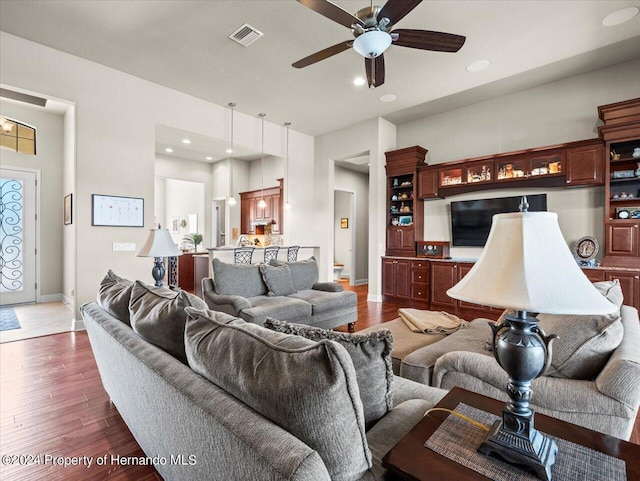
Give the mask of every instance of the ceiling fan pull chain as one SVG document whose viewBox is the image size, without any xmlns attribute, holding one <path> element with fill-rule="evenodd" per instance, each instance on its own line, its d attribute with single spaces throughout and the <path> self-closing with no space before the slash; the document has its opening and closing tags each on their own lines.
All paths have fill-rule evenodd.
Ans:
<svg viewBox="0 0 640 481">
<path fill-rule="evenodd" d="M 375 69 L 375 58 L 373 57 L 371 57 L 372 69 L 372 82 L 370 86 L 370 88 L 375 88 L 376 84 Z"/>
</svg>

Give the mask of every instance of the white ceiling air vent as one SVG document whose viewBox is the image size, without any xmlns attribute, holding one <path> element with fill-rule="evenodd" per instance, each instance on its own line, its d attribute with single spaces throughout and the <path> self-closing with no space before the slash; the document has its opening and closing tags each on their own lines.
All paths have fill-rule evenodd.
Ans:
<svg viewBox="0 0 640 481">
<path fill-rule="evenodd" d="M 234 41 L 246 47 L 264 35 L 264 34 L 253 27 L 246 23 L 235 31 L 228 37 Z"/>
</svg>

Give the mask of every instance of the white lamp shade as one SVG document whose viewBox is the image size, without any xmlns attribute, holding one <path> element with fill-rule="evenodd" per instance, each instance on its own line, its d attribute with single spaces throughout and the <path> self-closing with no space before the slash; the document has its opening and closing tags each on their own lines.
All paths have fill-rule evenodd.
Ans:
<svg viewBox="0 0 640 481">
<path fill-rule="evenodd" d="M 182 253 L 178 248 L 171 237 L 169 231 L 166 229 L 150 229 L 149 235 L 145 243 L 136 255 L 139 257 L 170 257 L 183 255 Z"/>
<path fill-rule="evenodd" d="M 487 306 L 553 314 L 597 315 L 615 312 L 617 307 L 600 294 L 580 269 L 572 255 L 562 235 L 557 220 L 557 214 L 549 212 L 523 212 L 494 215 L 491 230 L 485 247 L 480 257 L 468 274 L 457 284 L 446 292 L 450 297 L 464 301 Z"/>
<path fill-rule="evenodd" d="M 391 35 L 385 32 L 376 30 L 372 30 L 362 34 L 355 39 L 353 43 L 353 48 L 361 55 L 367 58 L 375 58 L 382 54 L 391 44 L 392 40 Z"/>
</svg>

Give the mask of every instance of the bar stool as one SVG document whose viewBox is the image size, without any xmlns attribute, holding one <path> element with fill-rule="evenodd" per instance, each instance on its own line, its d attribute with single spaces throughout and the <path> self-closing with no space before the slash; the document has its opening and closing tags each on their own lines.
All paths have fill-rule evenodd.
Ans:
<svg viewBox="0 0 640 481">
<path fill-rule="evenodd" d="M 297 260 L 298 251 L 300 248 L 300 246 L 289 246 L 287 250 L 287 261 L 289 262 L 293 262 Z"/>
<path fill-rule="evenodd" d="M 234 263 L 239 264 L 251 264 L 252 260 L 252 256 L 255 249 L 254 247 L 242 247 L 234 249 Z"/>
<path fill-rule="evenodd" d="M 272 259 L 277 259 L 278 254 L 280 247 L 278 246 L 268 246 L 264 248 L 264 261 L 265 263 L 269 263 Z"/>
</svg>

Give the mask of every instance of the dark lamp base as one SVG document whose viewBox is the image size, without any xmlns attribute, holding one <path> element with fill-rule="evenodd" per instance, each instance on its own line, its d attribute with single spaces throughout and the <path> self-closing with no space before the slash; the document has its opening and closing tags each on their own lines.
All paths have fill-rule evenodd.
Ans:
<svg viewBox="0 0 640 481">
<path fill-rule="evenodd" d="M 556 443 L 551 439 L 533 428 L 533 423 L 520 433 L 513 432 L 505 428 L 502 421 L 496 421 L 478 449 L 481 454 L 497 457 L 510 464 L 515 465 L 545 481 L 552 481 L 551 468 L 554 463 L 558 450 Z"/>
</svg>

